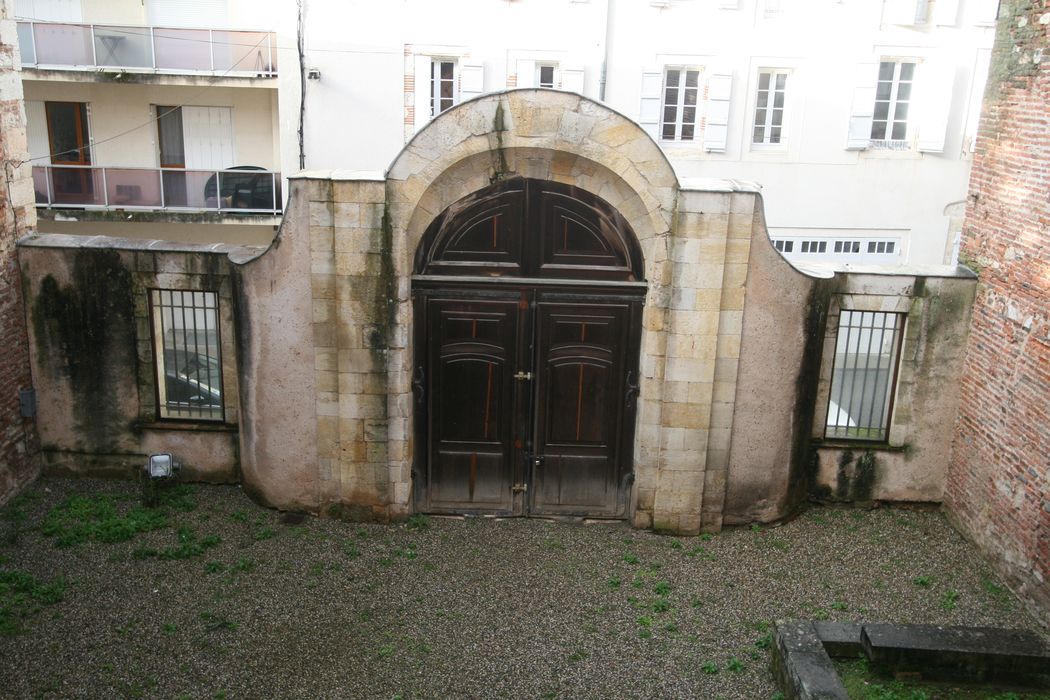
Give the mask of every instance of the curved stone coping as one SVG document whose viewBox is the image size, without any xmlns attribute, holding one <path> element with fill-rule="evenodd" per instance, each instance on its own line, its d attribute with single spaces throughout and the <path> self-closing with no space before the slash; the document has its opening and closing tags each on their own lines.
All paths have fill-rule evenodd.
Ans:
<svg viewBox="0 0 1050 700">
<path fill-rule="evenodd" d="M 90 236 L 63 234 L 32 234 L 18 240 L 17 245 L 21 247 L 54 248 L 76 249 L 81 248 L 180 253 L 207 253 L 226 254 L 235 264 L 239 258 L 252 259 L 265 250 L 265 247 L 234 245 L 223 243 L 213 243 L 207 244 L 145 239 L 136 239 L 98 235 Z"/>
</svg>

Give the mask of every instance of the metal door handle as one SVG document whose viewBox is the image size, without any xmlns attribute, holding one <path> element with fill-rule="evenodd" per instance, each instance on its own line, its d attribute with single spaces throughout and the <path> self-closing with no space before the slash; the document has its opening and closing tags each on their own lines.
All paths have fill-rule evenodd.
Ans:
<svg viewBox="0 0 1050 700">
<path fill-rule="evenodd" d="M 530 381 L 533 377 L 533 373 L 525 371 L 518 371 L 513 375 L 515 379 L 525 381 Z"/>
</svg>

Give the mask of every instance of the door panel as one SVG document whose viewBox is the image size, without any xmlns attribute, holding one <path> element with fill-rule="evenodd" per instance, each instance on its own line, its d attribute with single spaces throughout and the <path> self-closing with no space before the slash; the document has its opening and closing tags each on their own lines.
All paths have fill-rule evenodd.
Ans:
<svg viewBox="0 0 1050 700">
<path fill-rule="evenodd" d="M 536 423 L 534 451 L 540 459 L 533 462 L 531 512 L 540 514 L 621 515 L 620 485 L 623 469 L 620 439 L 623 430 L 630 317 L 630 306 L 626 303 L 554 303 L 541 301 L 537 306 L 536 375 L 535 399 Z"/>
<path fill-rule="evenodd" d="M 513 485 L 515 476 L 513 435 L 516 406 L 514 373 L 517 367 L 520 324 L 518 301 L 464 301 L 451 299 L 429 299 L 427 303 L 429 356 L 427 399 L 429 451 L 427 482 L 427 509 L 435 512 L 480 510 L 510 513 L 514 503 Z"/>
</svg>

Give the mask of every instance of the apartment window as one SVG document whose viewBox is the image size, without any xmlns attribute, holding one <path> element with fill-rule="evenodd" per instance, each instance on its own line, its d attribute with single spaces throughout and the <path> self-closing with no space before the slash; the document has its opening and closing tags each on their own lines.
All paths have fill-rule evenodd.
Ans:
<svg viewBox="0 0 1050 700">
<path fill-rule="evenodd" d="M 835 241 L 834 248 L 834 253 L 860 253 L 860 241 Z"/>
<path fill-rule="evenodd" d="M 903 144 L 907 140 L 909 107 L 916 63 L 910 62 L 902 62 L 884 61 L 880 63 L 871 133 L 870 137 L 873 142 L 890 146 Z"/>
<path fill-rule="evenodd" d="M 763 71 L 759 73 L 753 131 L 752 144 L 776 145 L 782 142 L 783 121 L 787 72 L 783 71 Z"/>
<path fill-rule="evenodd" d="M 150 293 L 150 309 L 153 349 L 157 382 L 158 418 L 223 421 L 222 380 L 218 320 L 217 296 L 216 292 L 152 289 Z"/>
<path fill-rule="evenodd" d="M 801 253 L 825 253 L 827 249 L 827 241 L 801 241 Z"/>
<path fill-rule="evenodd" d="M 431 64 L 430 93 L 431 99 L 431 117 L 435 117 L 453 106 L 456 101 L 456 64 L 454 60 L 440 59 L 432 59 Z"/>
<path fill-rule="evenodd" d="M 895 313 L 842 310 L 840 315 L 825 433 L 828 438 L 885 441 L 888 437 L 888 427 L 896 373 L 899 360 L 904 315 Z"/>
<path fill-rule="evenodd" d="M 545 88 L 556 88 L 555 76 L 556 66 L 552 64 L 541 64 L 536 66 L 536 83 L 538 87 Z"/>
<path fill-rule="evenodd" d="M 695 138 L 697 115 L 697 105 L 699 93 L 699 70 L 694 68 L 670 67 L 665 72 L 661 136 L 665 140 L 691 141 Z"/>
<path fill-rule="evenodd" d="M 793 241 L 789 240 L 774 240 L 774 246 L 777 250 L 782 252 L 789 253 L 793 252 Z"/>
<path fill-rule="evenodd" d="M 894 251 L 895 243 L 891 241 L 869 241 L 867 245 L 867 253 L 884 254 L 892 254 Z"/>
</svg>

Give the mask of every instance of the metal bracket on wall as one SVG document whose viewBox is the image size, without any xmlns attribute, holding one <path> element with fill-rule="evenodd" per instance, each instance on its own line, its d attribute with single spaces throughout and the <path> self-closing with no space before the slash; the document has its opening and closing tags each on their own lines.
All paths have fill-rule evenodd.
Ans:
<svg viewBox="0 0 1050 700">
<path fill-rule="evenodd" d="M 21 389 L 19 393 L 20 410 L 22 418 L 31 418 L 36 416 L 36 398 L 34 389 Z"/>
</svg>

